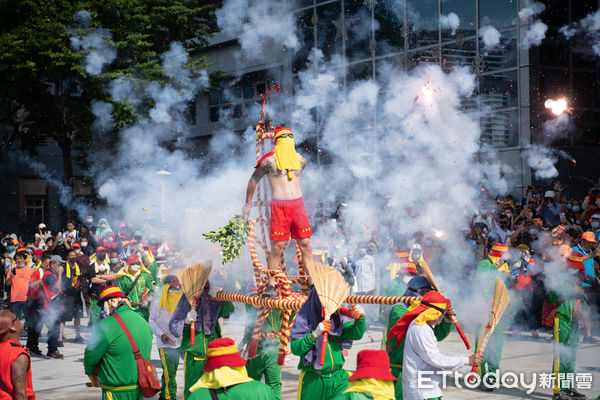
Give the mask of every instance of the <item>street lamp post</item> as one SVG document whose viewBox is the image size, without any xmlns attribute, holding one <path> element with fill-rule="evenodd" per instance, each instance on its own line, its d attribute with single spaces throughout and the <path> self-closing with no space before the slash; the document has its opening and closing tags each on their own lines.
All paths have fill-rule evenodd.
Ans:
<svg viewBox="0 0 600 400">
<path fill-rule="evenodd" d="M 164 227 L 165 221 L 165 180 L 161 178 L 161 225 L 163 225 Z M 161 177 L 165 177 L 173 174 L 170 172 L 165 170 L 161 170 L 155 173 Z"/>
</svg>

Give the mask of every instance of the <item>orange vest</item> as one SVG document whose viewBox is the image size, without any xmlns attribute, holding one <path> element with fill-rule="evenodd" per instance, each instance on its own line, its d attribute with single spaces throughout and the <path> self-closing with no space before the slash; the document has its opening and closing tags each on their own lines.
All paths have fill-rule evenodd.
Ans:
<svg viewBox="0 0 600 400">
<path fill-rule="evenodd" d="M 29 358 L 29 354 L 27 350 L 17 342 L 13 340 L 6 340 L 1 342 L 0 343 L 0 379 L 8 391 L 8 394 L 0 388 L 0 400 L 12 400 L 14 397 L 14 389 L 12 384 L 11 367 L 15 360 L 22 354 L 27 354 L 29 365 L 26 380 L 26 391 L 28 400 L 35 400 L 35 395 L 32 384 L 31 365 Z"/>
</svg>

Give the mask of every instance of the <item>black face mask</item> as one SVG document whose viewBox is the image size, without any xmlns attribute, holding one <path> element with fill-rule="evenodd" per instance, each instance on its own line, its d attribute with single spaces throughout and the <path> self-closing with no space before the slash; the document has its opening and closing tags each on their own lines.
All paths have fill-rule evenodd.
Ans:
<svg viewBox="0 0 600 400">
<path fill-rule="evenodd" d="M 71 263 L 75 263 L 77 260 L 77 258 L 75 257 L 71 257 L 70 259 L 69 257 L 69 262 Z"/>
</svg>

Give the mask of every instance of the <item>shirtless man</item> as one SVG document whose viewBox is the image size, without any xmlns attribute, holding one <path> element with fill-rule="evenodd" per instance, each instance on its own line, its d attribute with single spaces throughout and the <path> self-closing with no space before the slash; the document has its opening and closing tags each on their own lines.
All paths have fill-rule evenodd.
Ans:
<svg viewBox="0 0 600 400">
<path fill-rule="evenodd" d="M 276 127 L 274 136 L 275 146 L 274 152 L 267 153 L 257 164 L 247 186 L 246 202 L 243 208 L 244 216 L 248 217 L 252 206 L 251 202 L 258 183 L 263 176 L 267 175 L 271 191 L 272 199 L 270 207 L 270 228 L 271 250 L 267 261 L 268 269 L 274 271 L 279 268 L 281 257 L 291 234 L 291 238 L 296 240 L 302 254 L 303 261 L 307 264 L 313 262 L 310 238 L 312 232 L 302 196 L 300 185 L 300 177 L 307 161 L 295 151 L 293 135 L 288 128 Z M 270 276 L 268 280 L 264 297 L 277 297 L 274 278 Z"/>
</svg>

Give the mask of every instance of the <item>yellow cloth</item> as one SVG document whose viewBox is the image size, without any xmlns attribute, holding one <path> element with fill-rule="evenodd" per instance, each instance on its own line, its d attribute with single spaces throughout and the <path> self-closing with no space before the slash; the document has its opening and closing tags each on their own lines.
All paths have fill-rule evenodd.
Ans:
<svg viewBox="0 0 600 400">
<path fill-rule="evenodd" d="M 222 366 L 211 371 L 205 372 L 190 389 L 190 393 L 200 388 L 213 389 L 217 389 L 243 383 L 252 381 L 253 379 L 248 376 L 245 366 L 239 367 L 234 367 Z"/>
<path fill-rule="evenodd" d="M 395 400 L 395 392 L 394 381 L 388 380 L 382 380 L 371 378 L 365 378 L 353 381 L 349 381 L 349 385 L 347 390 L 343 393 L 355 392 L 359 392 L 372 394 L 374 400 Z"/>
<path fill-rule="evenodd" d="M 293 138 L 287 137 L 281 137 L 283 138 L 278 138 L 275 144 L 274 156 L 276 160 L 278 169 L 283 170 L 287 170 L 288 179 L 293 179 L 293 170 L 299 170 L 300 164 L 299 154 L 296 152 Z"/>
<path fill-rule="evenodd" d="M 159 305 L 159 309 L 165 308 L 172 313 L 174 312 L 177 305 L 182 295 L 183 291 L 173 292 L 169 292 L 168 290 L 170 286 L 167 284 L 163 284 Z"/>
<path fill-rule="evenodd" d="M 506 262 L 499 268 L 498 269 L 499 271 L 503 271 L 507 273 L 508 274 L 510 274 L 509 268 Z M 488 256 L 494 265 L 496 265 L 496 264 L 500 258 L 501 257 L 496 257 L 488 255 Z"/>
<path fill-rule="evenodd" d="M 390 271 L 390 280 L 392 280 L 396 279 L 396 278 L 403 267 L 403 263 L 394 263 L 396 262 L 388 264 L 388 265 L 385 269 L 386 271 Z"/>
<path fill-rule="evenodd" d="M 77 283 L 77 277 L 81 276 L 81 272 L 79 267 L 77 263 L 75 262 L 74 264 L 75 268 L 75 275 L 71 281 L 71 286 L 75 287 Z M 67 262 L 65 270 L 65 274 L 66 278 L 71 279 L 71 267 L 72 265 L 68 262 Z"/>
<path fill-rule="evenodd" d="M 419 314 L 414 320 L 417 325 L 424 325 L 426 322 L 435 320 L 435 319 L 439 318 L 442 313 L 435 309 L 424 305 L 423 306 L 428 308 Z M 408 309 L 408 312 L 410 312 L 421 305 L 421 300 L 417 298 L 411 305 Z M 435 306 L 442 309 L 446 309 L 447 307 L 446 303 L 429 303 Z"/>
<path fill-rule="evenodd" d="M 127 271 L 129 270 L 128 266 L 124 267 L 118 272 L 116 276 L 119 278 L 125 276 L 127 276 L 133 280 L 138 275 L 142 272 L 144 272 L 148 274 L 152 274 L 147 270 L 143 264 L 144 263 L 140 263 L 140 267 L 133 276 Z"/>
</svg>

